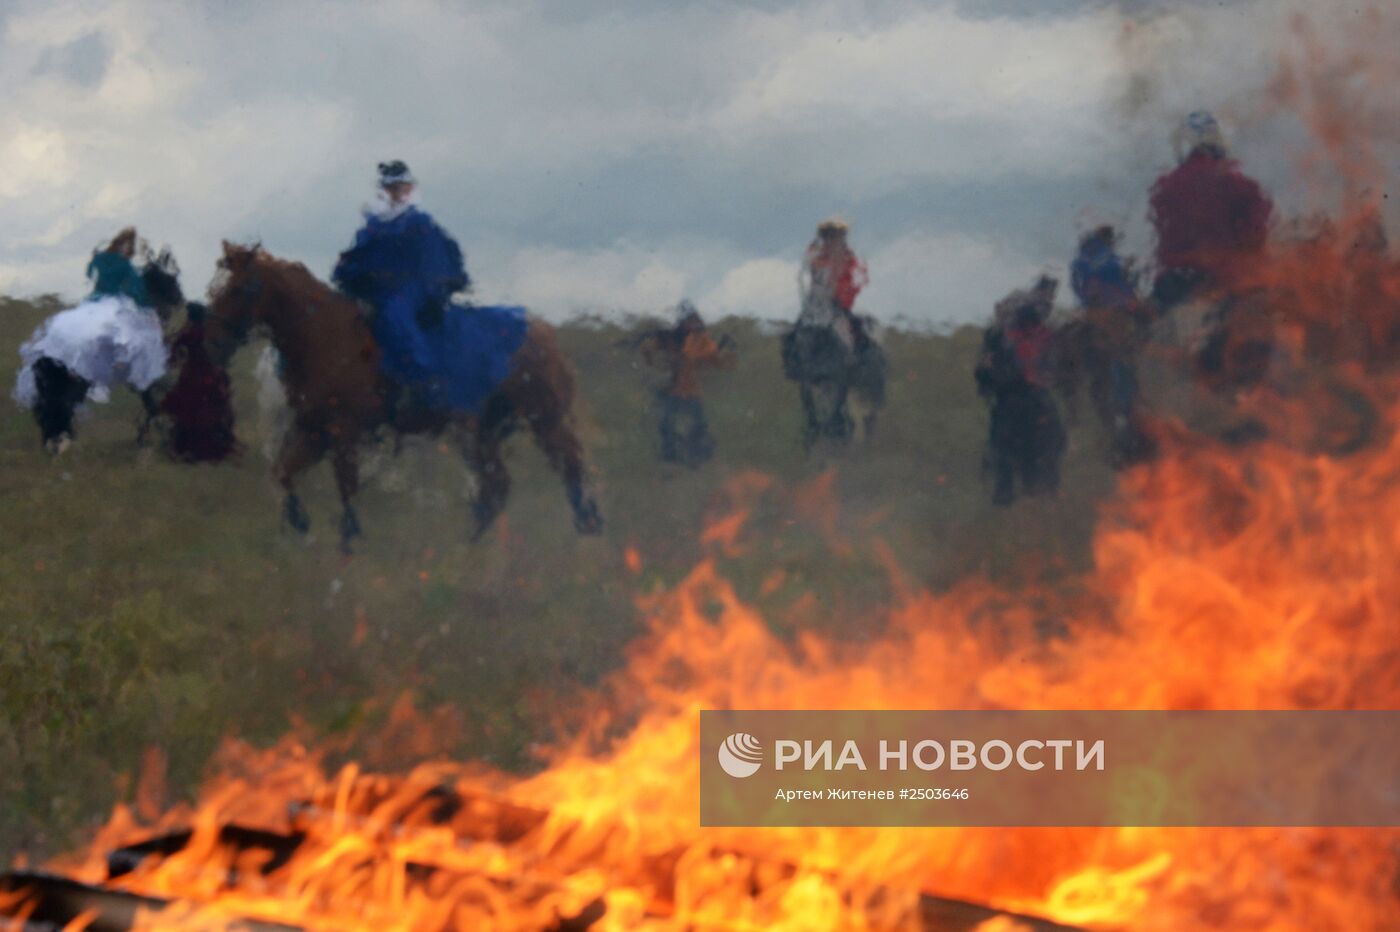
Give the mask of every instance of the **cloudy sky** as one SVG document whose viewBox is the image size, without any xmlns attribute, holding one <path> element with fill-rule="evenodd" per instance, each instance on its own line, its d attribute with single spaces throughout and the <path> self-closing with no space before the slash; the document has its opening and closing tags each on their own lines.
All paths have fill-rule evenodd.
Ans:
<svg viewBox="0 0 1400 932">
<path fill-rule="evenodd" d="M 725 0 L 514 0 L 447 3 L 292 0 L 276 3 L 0 0 L 0 293 L 81 292 L 86 255 L 124 223 L 176 249 L 191 294 L 208 284 L 220 239 L 261 240 L 273 253 L 302 260 L 323 277 L 354 232 L 380 160 L 404 158 L 421 180 L 421 203 L 462 242 L 482 300 L 516 300 L 557 319 L 579 310 L 651 312 L 688 295 L 708 314 L 746 313 L 778 319 L 795 313 L 797 263 L 818 219 L 839 212 L 853 223 L 852 244 L 869 259 L 873 281 L 860 303 L 879 316 L 939 324 L 983 319 L 992 301 L 1045 265 L 1065 263 L 1085 222 L 1123 223 L 1140 249 L 1147 185 L 1172 162 L 1170 129 L 1187 110 L 1206 106 L 1219 114 L 1241 158 L 1288 202 L 1305 142 L 1297 121 L 1260 105 L 1286 50 L 1299 42 L 1291 1 L 1118 3 L 1047 0 L 732 2 Z M 1305 5 L 1330 25 L 1357 19 L 1356 3 Z"/>
</svg>

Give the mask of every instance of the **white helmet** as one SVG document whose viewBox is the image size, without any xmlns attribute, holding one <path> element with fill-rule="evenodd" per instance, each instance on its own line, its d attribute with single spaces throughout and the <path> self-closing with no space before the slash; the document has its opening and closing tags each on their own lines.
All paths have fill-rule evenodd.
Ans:
<svg viewBox="0 0 1400 932">
<path fill-rule="evenodd" d="M 1208 110 L 1196 110 L 1186 116 L 1173 135 L 1173 145 L 1178 161 L 1183 161 L 1199 148 L 1203 146 L 1210 146 L 1223 154 L 1226 149 L 1224 138 L 1216 118 Z"/>
</svg>

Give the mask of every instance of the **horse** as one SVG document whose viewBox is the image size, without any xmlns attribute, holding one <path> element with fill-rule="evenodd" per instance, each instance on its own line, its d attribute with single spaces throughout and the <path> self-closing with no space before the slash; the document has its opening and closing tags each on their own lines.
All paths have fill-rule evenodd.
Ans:
<svg viewBox="0 0 1400 932">
<path fill-rule="evenodd" d="M 185 301 L 178 281 L 179 267 L 167 248 L 156 257 L 148 259 L 140 274 L 154 318 L 123 299 L 108 297 L 93 299 L 49 317 L 20 349 L 23 364 L 15 390 L 15 398 L 30 408 L 39 428 L 44 448 L 60 453 L 75 433 L 74 420 L 78 407 L 87 400 L 106 401 L 110 387 L 126 383 L 140 397 L 144 415 L 138 426 L 136 443 L 143 446 L 160 411 L 156 394 L 169 362 L 162 327 Z"/>
<path fill-rule="evenodd" d="M 1087 380 L 1091 404 L 1110 440 L 1110 463 L 1118 470 L 1149 459 L 1154 455 L 1156 446 L 1141 408 L 1137 362 L 1151 325 L 1145 308 L 1135 312 L 1119 308 L 1094 308 L 1072 318 L 1052 323 L 1052 386 L 1064 402 L 1069 422 L 1074 425 L 1078 416 L 1078 394 L 1081 383 Z"/>
<path fill-rule="evenodd" d="M 798 384 L 803 414 L 803 440 L 808 450 L 822 437 L 845 443 L 854 435 L 856 423 L 848 409 L 848 401 L 854 397 L 861 409 L 860 427 L 865 438 L 871 436 L 884 401 L 888 362 L 884 351 L 876 338 L 876 325 L 872 318 L 862 316 L 857 319 L 853 340 L 849 344 L 833 328 L 800 323 L 783 335 L 781 347 L 784 375 Z"/>
<path fill-rule="evenodd" d="M 1347 371 L 1348 354 L 1320 340 L 1325 350 L 1303 357 L 1279 334 L 1288 314 L 1279 308 L 1280 295 L 1258 290 L 1235 296 L 1203 295 L 1163 308 L 1153 299 L 1145 300 L 1134 317 L 1122 311 L 1090 311 L 1055 326 L 1053 387 L 1065 402 L 1073 422 L 1080 382 L 1088 381 L 1090 397 L 1110 439 L 1112 466 L 1123 469 L 1153 458 L 1157 451 L 1157 429 L 1141 404 L 1135 363 L 1147 346 L 1202 390 L 1192 418 L 1202 415 L 1207 432 L 1230 444 L 1244 444 L 1271 437 L 1312 453 L 1344 457 L 1370 445 L 1385 422 L 1369 393 Z"/>
<path fill-rule="evenodd" d="M 291 527 L 305 534 L 311 522 L 296 492 L 296 479 L 329 454 L 343 508 L 340 524 L 341 547 L 346 553 L 361 529 L 352 501 L 359 484 L 358 448 L 385 426 L 401 435 L 453 433 L 478 480 L 475 539 L 483 536 L 504 509 L 511 479 L 501 455 L 502 444 L 523 421 L 563 482 L 578 533 L 601 534 L 602 522 L 596 502 L 584 489 L 585 466 L 582 447 L 569 422 L 574 393 L 573 371 L 557 346 L 552 327 L 531 317 L 524 341 L 513 357 L 510 374 L 485 398 L 479 413 L 410 407 L 393 413 L 388 401 L 395 389 L 381 373 L 379 349 L 358 302 L 315 278 L 303 264 L 277 259 L 258 246 L 241 246 L 224 242 L 205 331 L 213 359 L 224 366 L 256 327 L 267 333 L 281 360 L 281 372 L 293 418 L 274 463 L 274 472 L 285 493 L 282 515 Z M 473 313 L 470 307 L 453 306 L 448 313 Z"/>
</svg>

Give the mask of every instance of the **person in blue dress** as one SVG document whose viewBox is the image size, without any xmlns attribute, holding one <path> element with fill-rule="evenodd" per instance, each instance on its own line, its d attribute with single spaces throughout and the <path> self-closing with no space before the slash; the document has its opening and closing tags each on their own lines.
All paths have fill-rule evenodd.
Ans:
<svg viewBox="0 0 1400 932">
<path fill-rule="evenodd" d="M 341 254 L 331 277 L 337 288 L 374 308 L 371 327 L 382 353 L 381 369 L 391 382 L 390 411 L 411 407 L 476 411 L 486 396 L 510 372 L 511 358 L 524 339 L 527 325 L 522 307 L 477 307 L 453 304 L 452 295 L 469 290 L 471 283 L 460 246 L 413 200 L 417 182 L 405 162 L 396 160 L 379 165 L 379 194 L 375 205 L 365 210 L 365 224 L 357 233 L 353 245 Z"/>
</svg>

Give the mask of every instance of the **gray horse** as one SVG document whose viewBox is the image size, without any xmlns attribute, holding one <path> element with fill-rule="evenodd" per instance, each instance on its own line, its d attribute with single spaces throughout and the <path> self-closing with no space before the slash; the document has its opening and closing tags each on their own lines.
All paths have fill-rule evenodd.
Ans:
<svg viewBox="0 0 1400 932">
<path fill-rule="evenodd" d="M 853 338 L 849 343 L 831 327 L 819 326 L 799 322 L 782 338 L 782 358 L 785 377 L 798 384 L 804 417 L 803 438 L 808 450 L 821 438 L 848 442 L 856 432 L 856 423 L 847 403 L 854 398 L 861 408 L 860 431 L 867 438 L 872 434 L 879 411 L 884 402 L 888 362 L 884 351 L 876 339 L 873 319 L 863 316 L 854 318 Z"/>
</svg>

